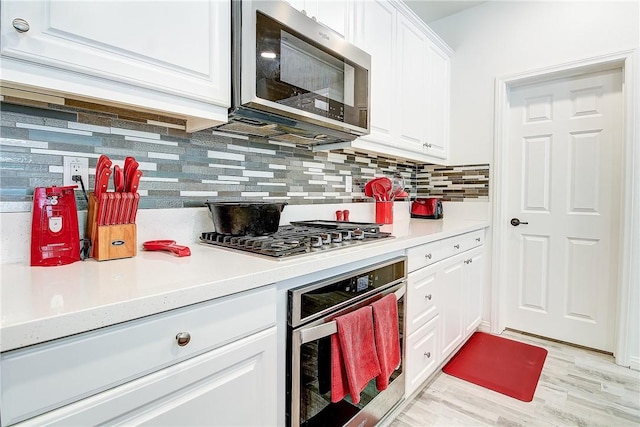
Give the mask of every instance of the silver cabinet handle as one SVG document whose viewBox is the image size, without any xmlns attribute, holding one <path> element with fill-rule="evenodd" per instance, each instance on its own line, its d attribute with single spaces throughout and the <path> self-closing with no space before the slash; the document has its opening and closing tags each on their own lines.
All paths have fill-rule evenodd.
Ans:
<svg viewBox="0 0 640 427">
<path fill-rule="evenodd" d="M 455 246 L 454 244 L 454 249 L 459 249 L 460 247 L 459 243 L 458 245 L 457 243 Z"/>
<path fill-rule="evenodd" d="M 425 352 L 424 355 L 425 357 L 430 358 L 431 354 L 430 352 Z"/>
<path fill-rule="evenodd" d="M 480 242 L 481 241 L 481 237 L 480 239 L 479 237 L 475 239 L 477 241 L 475 242 Z"/>
<path fill-rule="evenodd" d="M 464 262 L 465 264 L 469 264 L 473 262 L 473 260 L 471 259 L 466 260 Z"/>
<path fill-rule="evenodd" d="M 425 253 L 425 257 L 426 259 L 430 259 L 432 258 L 432 254 L 430 253 L 426 254 Z"/>
<path fill-rule="evenodd" d="M 21 33 L 23 33 L 29 31 L 30 27 L 29 23 L 25 20 L 21 18 L 17 18 L 13 19 L 12 24 L 15 30 Z"/>
<path fill-rule="evenodd" d="M 427 148 L 431 148 L 432 146 L 432 144 L 428 143 L 424 143 L 423 146 Z"/>
<path fill-rule="evenodd" d="M 425 299 L 430 300 L 432 299 L 432 295 L 430 294 L 426 295 L 425 294 Z"/>
<path fill-rule="evenodd" d="M 186 346 L 190 341 L 191 337 L 189 333 L 187 332 L 179 332 L 176 336 L 176 340 L 178 345 L 181 346 Z"/>
</svg>

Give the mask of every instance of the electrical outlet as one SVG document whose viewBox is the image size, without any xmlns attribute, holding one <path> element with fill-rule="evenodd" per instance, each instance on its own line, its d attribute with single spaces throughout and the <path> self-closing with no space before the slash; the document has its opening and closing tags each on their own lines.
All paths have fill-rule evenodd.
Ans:
<svg viewBox="0 0 640 427">
<path fill-rule="evenodd" d="M 88 177 L 88 158 L 82 157 L 77 157 L 63 156 L 63 186 L 78 185 L 78 189 L 82 189 L 79 181 L 77 182 L 73 181 L 72 177 L 75 175 L 80 175 L 84 184 L 86 190 L 88 191 L 89 182 Z"/>
</svg>

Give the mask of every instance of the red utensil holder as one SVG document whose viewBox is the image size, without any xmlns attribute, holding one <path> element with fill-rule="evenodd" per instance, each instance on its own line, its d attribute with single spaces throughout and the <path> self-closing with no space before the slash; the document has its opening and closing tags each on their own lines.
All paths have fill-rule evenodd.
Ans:
<svg viewBox="0 0 640 427">
<path fill-rule="evenodd" d="M 376 201 L 376 223 L 383 224 L 393 224 L 393 201 Z"/>
</svg>

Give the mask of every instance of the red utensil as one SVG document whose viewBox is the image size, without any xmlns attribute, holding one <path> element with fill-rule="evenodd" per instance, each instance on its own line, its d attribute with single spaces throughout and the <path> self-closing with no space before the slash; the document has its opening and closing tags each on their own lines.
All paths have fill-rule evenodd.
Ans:
<svg viewBox="0 0 640 427">
<path fill-rule="evenodd" d="M 105 194 L 107 195 L 107 197 L 105 217 L 103 225 L 111 225 L 111 219 L 113 214 L 113 210 L 115 202 L 114 201 L 115 197 L 113 192 L 109 192 Z"/>
<path fill-rule="evenodd" d="M 372 185 L 375 180 L 375 179 L 368 181 L 365 185 L 364 190 L 365 196 L 370 197 L 374 197 L 373 192 Z"/>
<path fill-rule="evenodd" d="M 133 203 L 133 193 L 122 193 L 123 200 L 122 203 L 122 224 L 128 224 L 130 220 L 131 216 L 131 211 Z"/>
<path fill-rule="evenodd" d="M 101 196 L 99 203 L 98 216 L 97 225 L 101 226 L 105 225 L 105 221 L 107 209 L 108 199 L 108 194 L 106 193 L 102 193 Z"/>
<path fill-rule="evenodd" d="M 115 165 L 114 168 L 113 179 L 114 177 L 114 190 L 117 192 L 123 192 L 124 190 L 125 184 L 124 171 L 117 165 Z"/>
<path fill-rule="evenodd" d="M 133 195 L 134 199 L 132 204 L 130 216 L 129 223 L 135 223 L 138 208 L 140 195 L 138 194 L 140 193 L 133 193 Z"/>
<path fill-rule="evenodd" d="M 125 192 L 131 192 L 131 181 L 133 177 L 139 166 L 138 162 L 132 157 L 126 157 L 124 167 Z"/>
<path fill-rule="evenodd" d="M 142 177 L 142 172 L 138 170 L 136 170 L 133 175 L 130 181 L 129 182 L 129 187 L 128 191 L 132 193 L 137 193 L 138 188 L 140 179 L 141 175 Z"/>
<path fill-rule="evenodd" d="M 174 240 L 155 240 L 153 241 L 148 241 L 143 243 L 143 249 L 149 251 L 167 251 L 173 253 L 179 257 L 189 256 L 191 255 L 190 248 L 186 246 L 179 245 L 178 246 Z"/>
<path fill-rule="evenodd" d="M 390 179 L 385 177 L 381 177 L 374 181 L 372 185 L 373 193 L 378 196 L 377 201 L 385 201 L 389 200 L 390 192 L 392 188 L 392 183 Z"/>
<path fill-rule="evenodd" d="M 105 192 L 106 192 L 108 187 L 109 179 L 112 173 L 110 168 L 103 168 L 97 172 L 94 190 L 94 194 L 97 200 L 100 200 L 100 195 Z"/>
<path fill-rule="evenodd" d="M 117 192 L 113 192 L 115 193 L 110 193 L 108 194 L 113 194 L 113 205 L 111 215 L 110 225 L 116 225 L 120 224 L 118 222 L 120 214 L 121 204 L 122 196 L 121 198 L 121 193 Z"/>
</svg>

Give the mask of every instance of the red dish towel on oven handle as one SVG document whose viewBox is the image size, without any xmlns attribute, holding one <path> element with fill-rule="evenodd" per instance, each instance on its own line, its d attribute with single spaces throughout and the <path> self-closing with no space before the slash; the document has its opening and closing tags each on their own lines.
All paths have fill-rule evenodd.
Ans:
<svg viewBox="0 0 640 427">
<path fill-rule="evenodd" d="M 353 404 L 358 404 L 360 400 L 360 394 L 372 378 L 376 378 L 381 373 L 374 342 L 372 307 L 366 306 L 351 312 L 335 318 L 338 332 L 331 336 L 331 402 L 337 403 L 350 393 Z"/>
<path fill-rule="evenodd" d="M 375 343 L 378 358 L 381 370 L 381 374 L 376 379 L 376 383 L 377 389 L 381 391 L 386 389 L 389 384 L 389 380 L 391 375 L 400 364 L 401 356 L 399 338 L 399 329 L 397 303 L 397 298 L 395 294 L 391 293 L 371 304 L 373 316 Z"/>
</svg>

